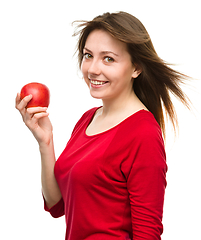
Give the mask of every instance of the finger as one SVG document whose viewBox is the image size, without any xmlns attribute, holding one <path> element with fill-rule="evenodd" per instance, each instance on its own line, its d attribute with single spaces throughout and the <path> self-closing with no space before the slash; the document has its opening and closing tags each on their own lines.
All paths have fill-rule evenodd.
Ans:
<svg viewBox="0 0 201 240">
<path fill-rule="evenodd" d="M 45 117 L 49 116 L 49 113 L 45 112 L 42 112 L 34 114 L 33 118 L 37 119 L 38 120 Z"/>
<path fill-rule="evenodd" d="M 45 112 L 40 112 L 42 113 L 37 113 L 33 115 L 31 120 L 28 122 L 30 122 L 32 126 L 37 125 L 38 125 L 39 120 L 41 119 L 49 116 L 49 113 Z"/>
<path fill-rule="evenodd" d="M 26 121 L 24 121 L 26 126 L 34 133 L 34 131 L 36 135 L 36 132 L 37 134 L 36 129 L 40 128 L 40 124 L 39 121 L 46 117 L 48 117 L 49 113 L 44 112 L 42 113 L 38 113 L 31 116 L 30 114 L 28 118 L 28 115 Z"/>
<path fill-rule="evenodd" d="M 27 124 L 34 119 L 37 121 L 39 121 L 36 119 L 40 119 L 42 117 L 48 116 L 48 113 L 46 113 L 47 107 L 30 107 L 32 108 L 27 108 L 24 113 L 23 118 L 26 123 L 27 121 Z M 44 113 L 44 115 L 40 115 L 39 113 Z M 37 115 L 38 113 L 39 115 L 35 117 L 35 115 Z"/>
<path fill-rule="evenodd" d="M 27 112 L 30 114 L 35 114 L 43 112 L 46 112 L 47 108 L 48 107 L 30 107 L 32 108 L 27 108 Z"/>
<path fill-rule="evenodd" d="M 20 110 L 18 108 L 18 106 L 20 103 L 22 99 L 20 97 L 20 93 L 17 93 L 17 95 L 15 101 L 15 105 L 16 109 Z"/>
<path fill-rule="evenodd" d="M 15 106 L 17 109 L 17 106 L 20 102 L 21 101 L 20 96 L 20 94 L 18 92 L 17 95 L 15 99 Z"/>
<path fill-rule="evenodd" d="M 21 100 L 19 100 L 19 96 L 17 96 L 18 103 L 16 107 L 19 111 L 21 111 L 27 106 L 28 102 L 32 99 L 32 95 L 29 95 L 25 97 Z"/>
</svg>

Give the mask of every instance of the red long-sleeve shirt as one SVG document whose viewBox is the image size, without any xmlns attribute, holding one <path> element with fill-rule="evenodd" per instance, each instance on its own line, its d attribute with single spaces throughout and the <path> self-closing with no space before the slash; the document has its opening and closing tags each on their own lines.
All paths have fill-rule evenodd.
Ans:
<svg viewBox="0 0 201 240">
<path fill-rule="evenodd" d="M 152 114 L 148 111 L 142 110 L 132 115 L 113 128 L 102 133 L 91 136 L 86 136 L 86 129 L 92 119 L 97 108 L 93 108 L 85 113 L 78 122 L 75 127 L 65 149 L 55 164 L 55 176 L 59 185 L 62 195 L 62 199 L 54 206 L 49 210 L 45 204 L 45 210 L 49 211 L 53 217 L 59 217 L 65 214 L 67 227 L 66 232 L 66 240 L 154 240 L 161 239 L 161 235 L 163 230 L 162 218 L 167 166 L 166 165 L 164 145 L 160 128 Z"/>
</svg>

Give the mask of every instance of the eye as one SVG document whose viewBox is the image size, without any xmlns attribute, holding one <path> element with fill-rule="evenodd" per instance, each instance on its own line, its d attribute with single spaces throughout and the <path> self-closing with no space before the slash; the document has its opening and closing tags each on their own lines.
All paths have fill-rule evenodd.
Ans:
<svg viewBox="0 0 201 240">
<path fill-rule="evenodd" d="M 91 59 L 92 57 L 92 55 L 88 53 L 84 53 L 83 55 L 85 59 Z"/>
<path fill-rule="evenodd" d="M 107 63 L 111 63 L 114 62 L 114 59 L 110 57 L 106 56 L 108 57 L 105 57 L 104 59 Z"/>
</svg>

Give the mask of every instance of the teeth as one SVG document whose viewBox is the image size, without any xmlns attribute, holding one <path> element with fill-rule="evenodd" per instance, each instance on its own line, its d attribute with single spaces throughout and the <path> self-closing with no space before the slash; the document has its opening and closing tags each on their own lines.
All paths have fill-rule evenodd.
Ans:
<svg viewBox="0 0 201 240">
<path fill-rule="evenodd" d="M 91 80 L 91 83 L 95 85 L 103 85 L 105 82 L 98 81 L 94 80 Z"/>
</svg>

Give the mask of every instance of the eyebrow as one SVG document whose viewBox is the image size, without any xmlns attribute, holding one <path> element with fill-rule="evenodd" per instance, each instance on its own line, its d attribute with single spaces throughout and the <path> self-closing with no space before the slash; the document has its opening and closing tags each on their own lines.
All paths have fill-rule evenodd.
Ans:
<svg viewBox="0 0 201 240">
<path fill-rule="evenodd" d="M 118 57 L 119 55 L 111 51 L 103 51 L 100 53 L 104 55 L 107 54 L 112 54 Z M 92 53 L 92 51 L 85 47 L 84 50 L 88 51 L 88 52 Z"/>
</svg>

